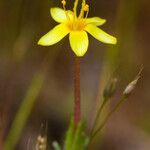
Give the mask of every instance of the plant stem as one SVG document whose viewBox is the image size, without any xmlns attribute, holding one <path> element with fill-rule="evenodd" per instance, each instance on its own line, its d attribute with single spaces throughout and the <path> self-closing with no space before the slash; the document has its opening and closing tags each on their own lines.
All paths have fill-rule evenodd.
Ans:
<svg viewBox="0 0 150 150">
<path fill-rule="evenodd" d="M 110 117 L 120 106 L 126 99 L 127 98 L 123 96 L 120 100 L 115 106 L 107 115 L 103 122 L 101 124 L 99 128 L 95 131 L 91 137 L 91 140 L 96 136 L 98 132 L 102 130 L 102 128 L 103 128 Z"/>
<path fill-rule="evenodd" d="M 80 98 L 81 100 L 80 91 L 80 58 L 75 56 L 74 61 L 74 122 L 76 127 L 78 123 L 79 123 L 81 115 L 80 104 L 81 106 L 80 102 L 81 104 L 80 100 L 81 102 Z"/>
<path fill-rule="evenodd" d="M 93 127 L 91 131 L 91 135 L 93 135 L 95 129 L 98 124 L 99 117 L 100 117 L 103 109 L 107 101 L 107 100 L 104 99 L 99 109 L 98 110 L 97 115 L 96 113 L 96 117 L 94 121 Z"/>
</svg>

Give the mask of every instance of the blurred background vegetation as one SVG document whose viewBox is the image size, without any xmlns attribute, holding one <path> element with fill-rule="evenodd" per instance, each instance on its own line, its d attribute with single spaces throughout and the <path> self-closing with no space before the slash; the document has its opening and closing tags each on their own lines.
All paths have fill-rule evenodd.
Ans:
<svg viewBox="0 0 150 150">
<path fill-rule="evenodd" d="M 57 140 L 62 143 L 65 131 L 68 126 L 69 121 L 73 111 L 73 52 L 71 51 L 67 37 L 56 45 L 49 47 L 43 47 L 36 45 L 39 38 L 48 31 L 56 24 L 50 16 L 49 9 L 55 6 L 61 7 L 61 2 L 58 0 L 7 0 L 0 0 L 0 145 L 1 149 L 8 134 L 17 112 L 23 100 L 30 99 L 29 97 L 26 97 L 26 93 L 36 96 L 35 97 L 31 113 L 29 107 L 25 108 L 30 115 L 21 134 L 15 150 L 32 150 L 35 144 L 36 139 L 41 131 L 41 125 L 47 122 L 48 126 L 48 142 L 50 146 L 53 140 Z M 86 0 L 90 7 L 90 11 L 89 16 L 98 16 L 107 19 L 107 23 L 101 27 L 103 29 L 118 38 L 118 46 L 109 46 L 96 41 L 90 35 L 90 45 L 88 51 L 81 61 L 81 72 L 82 114 L 84 119 L 87 120 L 89 127 L 94 115 L 93 110 L 96 106 L 101 94 L 100 89 L 102 89 L 108 78 L 115 72 L 119 80 L 118 90 L 111 105 L 115 104 L 115 98 L 117 98 L 122 91 L 123 87 L 134 78 L 143 63 L 144 68 L 143 73 L 137 88 L 129 99 L 118 112 L 114 114 L 107 125 L 107 127 L 103 134 L 102 142 L 98 137 L 95 141 L 93 148 L 98 150 L 102 149 L 109 150 L 149 150 L 150 148 L 150 83 L 150 47 L 149 43 L 150 25 L 150 1 L 146 0 Z M 37 84 L 39 91 L 28 93 L 29 89 L 35 88 L 31 86 L 33 82 Z M 67 1 L 67 8 L 71 9 L 74 1 Z"/>
</svg>

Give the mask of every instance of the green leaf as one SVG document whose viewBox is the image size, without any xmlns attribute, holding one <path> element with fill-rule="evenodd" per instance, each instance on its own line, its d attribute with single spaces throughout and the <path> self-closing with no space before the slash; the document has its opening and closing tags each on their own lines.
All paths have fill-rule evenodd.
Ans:
<svg viewBox="0 0 150 150">
<path fill-rule="evenodd" d="M 78 126 L 76 130 L 73 142 L 72 149 L 73 150 L 85 150 L 88 144 L 88 138 L 85 134 L 85 126 L 81 121 L 78 125 Z"/>
<path fill-rule="evenodd" d="M 85 126 L 81 121 L 75 129 L 75 126 L 73 121 L 71 121 L 69 128 L 67 132 L 64 146 L 64 150 L 86 150 L 87 147 L 89 142 L 89 137 L 86 136 L 85 131 Z"/>
<path fill-rule="evenodd" d="M 66 135 L 64 147 L 65 150 L 70 150 L 70 148 L 72 145 L 74 137 L 75 127 L 74 128 L 73 118 L 71 121 L 68 129 Z"/>
</svg>

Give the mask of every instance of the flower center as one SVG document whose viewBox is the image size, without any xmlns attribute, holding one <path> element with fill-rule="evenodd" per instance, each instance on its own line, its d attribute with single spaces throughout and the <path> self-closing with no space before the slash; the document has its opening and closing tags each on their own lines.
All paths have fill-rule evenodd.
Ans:
<svg viewBox="0 0 150 150">
<path fill-rule="evenodd" d="M 89 6 L 90 5 L 86 4 L 86 0 L 82 0 L 81 10 L 80 11 L 79 16 L 77 13 L 77 8 L 79 0 L 75 0 L 74 4 L 73 13 L 73 18 L 71 19 L 68 15 L 66 9 L 66 0 L 62 0 L 63 7 L 66 13 L 66 15 L 68 19 L 67 25 L 70 31 L 79 31 L 83 30 L 86 25 L 85 19 L 87 18 L 89 10 Z"/>
<path fill-rule="evenodd" d="M 70 31 L 80 31 L 84 29 L 86 25 L 85 20 L 86 19 L 81 18 L 83 19 L 75 19 L 77 20 L 68 21 L 67 25 Z"/>
</svg>

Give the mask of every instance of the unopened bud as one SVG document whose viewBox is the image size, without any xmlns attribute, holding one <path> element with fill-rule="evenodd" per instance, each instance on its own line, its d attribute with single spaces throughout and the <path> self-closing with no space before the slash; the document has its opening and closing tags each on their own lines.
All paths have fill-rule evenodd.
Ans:
<svg viewBox="0 0 150 150">
<path fill-rule="evenodd" d="M 87 12 L 89 11 L 89 5 L 87 3 L 84 7 L 84 11 Z"/>
<path fill-rule="evenodd" d="M 129 97 L 132 92 L 135 88 L 140 77 L 139 75 L 138 77 L 135 78 L 137 79 L 135 79 L 131 82 L 128 84 L 123 93 L 123 94 L 126 98 Z"/>
<path fill-rule="evenodd" d="M 117 78 L 112 78 L 107 84 L 104 90 L 103 95 L 105 99 L 107 99 L 113 96 L 116 91 Z"/>
</svg>

